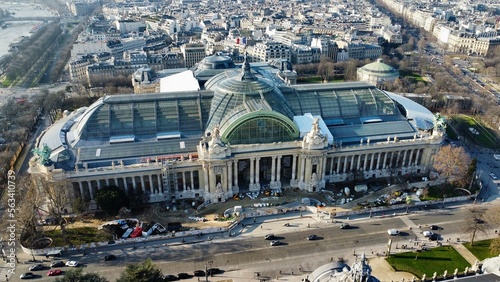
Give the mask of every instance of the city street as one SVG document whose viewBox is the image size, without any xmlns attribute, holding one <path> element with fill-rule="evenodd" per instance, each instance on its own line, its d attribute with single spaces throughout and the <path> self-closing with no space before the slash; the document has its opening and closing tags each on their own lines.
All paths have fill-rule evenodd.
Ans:
<svg viewBox="0 0 500 282">
<path fill-rule="evenodd" d="M 407 215 L 400 211 L 396 211 L 396 216 L 377 216 L 370 218 L 366 215 L 346 220 L 333 221 L 322 219 L 310 213 L 304 213 L 302 217 L 297 213 L 261 218 L 243 220 L 234 231 L 237 235 L 229 238 L 228 233 L 204 235 L 200 238 L 189 237 L 131 244 L 101 247 L 94 250 L 88 249 L 84 257 L 81 253 L 63 257 L 63 260 L 75 260 L 81 263 L 85 270 L 99 273 L 112 281 L 118 277 L 127 262 L 138 262 L 150 257 L 161 268 L 164 274 L 177 274 L 181 272 L 191 273 L 195 270 L 216 267 L 226 271 L 209 280 L 216 281 L 224 278 L 232 278 L 236 281 L 255 281 L 254 273 L 259 271 L 259 275 L 272 277 L 281 276 L 288 276 L 290 281 L 299 281 L 316 268 L 340 257 L 344 258 L 351 262 L 355 260 L 355 256 L 365 252 L 368 258 L 373 258 L 387 250 L 388 238 L 392 239 L 392 252 L 399 252 L 404 250 L 395 248 L 404 244 L 412 248 L 411 240 L 426 243 L 428 247 L 436 246 L 436 242 L 430 242 L 420 233 L 424 230 L 428 230 L 427 225 L 435 224 L 443 228 L 440 233 L 445 244 L 448 238 L 452 243 L 458 239 L 467 240 L 462 231 L 463 223 L 470 205 L 456 206 L 450 204 L 444 209 L 440 208 L 423 211 L 416 210 Z M 271 247 L 268 240 L 264 240 L 264 234 L 272 233 L 285 244 Z M 19 274 L 27 271 L 29 264 L 20 264 L 12 281 L 18 281 Z M 36 281 L 54 281 L 54 277 L 46 277 L 47 269 L 38 272 L 42 276 Z M 401 230 L 401 236 L 388 236 L 387 231 L 390 227 Z M 103 257 L 107 254 L 117 255 L 117 260 L 104 262 Z M 478 234 L 478 238 L 494 237 L 494 231 L 491 227 L 487 234 Z M 340 228 L 340 222 L 349 222 L 353 228 L 344 230 Z M 307 241 L 306 237 L 313 234 L 319 236 L 321 240 Z M 24 253 L 22 261 L 31 258 Z M 492 204 L 483 204 L 482 207 L 488 208 Z M 51 264 L 47 259 L 44 264 Z"/>
</svg>

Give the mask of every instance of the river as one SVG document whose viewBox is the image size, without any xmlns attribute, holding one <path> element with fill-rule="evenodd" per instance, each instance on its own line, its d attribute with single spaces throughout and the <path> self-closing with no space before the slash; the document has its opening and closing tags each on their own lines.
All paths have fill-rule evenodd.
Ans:
<svg viewBox="0 0 500 282">
<path fill-rule="evenodd" d="M 30 31 L 36 26 L 43 22 L 37 21 L 14 21 L 10 22 L 6 21 L 7 27 L 0 30 L 0 57 L 1 57 L 8 53 L 9 45 L 23 36 L 29 36 L 31 35 Z M 53 17 L 55 15 L 42 6 L 25 3 L 9 1 L 0 1 L 0 8 L 8 11 L 13 14 L 13 17 Z"/>
</svg>

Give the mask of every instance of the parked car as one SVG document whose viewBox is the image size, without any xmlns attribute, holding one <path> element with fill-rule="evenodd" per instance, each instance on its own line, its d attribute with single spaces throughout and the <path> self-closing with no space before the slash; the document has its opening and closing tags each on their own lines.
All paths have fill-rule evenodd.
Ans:
<svg viewBox="0 0 500 282">
<path fill-rule="evenodd" d="M 23 273 L 20 275 L 20 279 L 30 279 L 35 278 L 35 275 L 31 272 L 25 272 L 27 273 Z"/>
<path fill-rule="evenodd" d="M 440 236 L 440 235 L 435 233 L 433 234 L 432 235 L 428 237 L 430 241 L 435 241 L 439 240 Z"/>
<path fill-rule="evenodd" d="M 351 226 L 347 223 L 342 223 L 340 227 L 342 229 L 350 229 Z"/>
<path fill-rule="evenodd" d="M 53 261 L 50 266 L 51 267 L 60 267 L 65 266 L 65 263 L 62 261 Z"/>
<path fill-rule="evenodd" d="M 215 275 L 216 274 L 220 274 L 221 272 L 222 271 L 218 268 L 210 268 L 207 270 L 207 274 L 211 276 Z"/>
<path fill-rule="evenodd" d="M 112 254 L 108 255 L 107 254 L 104 258 L 105 261 L 108 261 L 116 259 L 116 256 Z"/>
<path fill-rule="evenodd" d="M 77 261 L 67 261 L 66 264 L 66 266 L 75 267 L 77 267 L 79 265 Z"/>
<path fill-rule="evenodd" d="M 187 273 L 180 273 L 177 275 L 178 279 L 190 279 L 191 277 L 192 276 Z"/>
<path fill-rule="evenodd" d="M 269 243 L 271 244 L 269 245 L 273 246 L 277 246 L 281 245 L 281 241 L 277 240 L 275 240 Z"/>
<path fill-rule="evenodd" d="M 494 180 L 498 179 L 497 178 L 497 176 L 492 172 L 491 174 L 490 172 L 490 177 Z"/>
<path fill-rule="evenodd" d="M 32 264 L 29 268 L 30 271 L 35 271 L 40 270 L 44 268 L 44 265 L 42 264 L 34 264 L 33 266 Z"/>
<path fill-rule="evenodd" d="M 318 236 L 316 235 L 310 235 L 305 238 L 308 240 L 317 240 L 318 238 Z"/>
<path fill-rule="evenodd" d="M 433 235 L 434 233 L 431 231 L 423 231 L 423 235 L 426 237 L 429 237 Z"/>
<path fill-rule="evenodd" d="M 61 274 L 62 273 L 61 269 L 51 269 L 53 270 L 49 270 L 47 274 L 47 276 L 56 276 Z"/>
<path fill-rule="evenodd" d="M 178 279 L 178 277 L 174 275 L 168 274 L 169 275 L 165 275 L 163 279 L 163 281 L 177 281 Z"/>
<path fill-rule="evenodd" d="M 441 230 L 442 228 L 436 225 L 432 225 L 428 227 L 432 230 Z"/>
<path fill-rule="evenodd" d="M 275 238 L 274 234 L 266 234 L 265 236 L 265 240 L 273 240 Z"/>
<path fill-rule="evenodd" d="M 397 229 L 388 229 L 388 235 L 395 236 L 399 235 L 400 233 L 401 232 Z"/>
<path fill-rule="evenodd" d="M 204 277 L 205 275 L 205 271 L 201 270 L 195 270 L 193 274 L 194 274 L 195 277 Z"/>
</svg>

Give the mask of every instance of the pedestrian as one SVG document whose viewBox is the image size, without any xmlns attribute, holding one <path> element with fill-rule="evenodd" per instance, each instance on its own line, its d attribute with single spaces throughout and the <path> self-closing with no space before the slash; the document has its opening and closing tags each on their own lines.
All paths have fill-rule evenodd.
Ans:
<svg viewBox="0 0 500 282">
<path fill-rule="evenodd" d="M 260 228 L 262 229 L 263 228 L 261 224 Z"/>
</svg>

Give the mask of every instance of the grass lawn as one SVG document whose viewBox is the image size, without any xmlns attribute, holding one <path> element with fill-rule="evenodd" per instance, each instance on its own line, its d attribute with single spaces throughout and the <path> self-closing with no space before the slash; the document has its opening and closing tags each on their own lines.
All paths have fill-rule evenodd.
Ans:
<svg viewBox="0 0 500 282">
<path fill-rule="evenodd" d="M 388 263 L 397 271 L 405 271 L 411 273 L 420 278 L 426 273 L 426 277 L 431 277 L 436 271 L 438 275 L 442 275 L 445 270 L 447 270 L 449 274 L 454 272 L 456 268 L 462 271 L 467 266 L 471 265 L 456 251 L 451 247 L 445 246 L 432 249 L 418 253 L 414 252 L 409 252 L 392 255 L 387 259 Z M 417 253 L 418 255 L 417 259 L 416 259 Z"/>
<path fill-rule="evenodd" d="M 472 117 L 464 115 L 457 115 L 450 118 L 458 125 L 457 127 L 461 135 L 465 135 L 468 140 L 478 144 L 484 147 L 491 148 L 496 148 L 500 147 L 500 142 L 497 138 L 495 132 L 485 127 Z M 471 128 L 476 130 L 478 134 L 473 134 L 470 129 Z"/>
<path fill-rule="evenodd" d="M 406 77 L 414 81 L 415 82 L 422 82 L 427 83 L 427 81 L 421 76 L 417 74 L 411 74 Z"/>
<path fill-rule="evenodd" d="M 321 77 L 317 76 L 302 76 L 297 78 L 298 83 L 300 80 L 300 83 L 321 83 L 322 81 Z"/>
<path fill-rule="evenodd" d="M 475 241 L 473 246 L 471 248 L 470 243 L 465 243 L 464 246 L 470 251 L 481 261 L 487 258 L 488 258 L 500 255 L 498 253 L 496 254 L 491 253 L 489 247 L 492 240 L 490 238 L 489 240 Z"/>
<path fill-rule="evenodd" d="M 112 235 L 105 232 L 94 227 L 80 227 L 76 228 L 71 228 L 67 229 L 67 235 L 70 242 L 66 243 L 62 240 L 61 235 L 61 230 L 58 228 L 54 230 L 44 231 L 45 236 L 50 237 L 53 241 L 52 247 L 60 247 L 70 245 L 80 245 L 85 243 L 98 242 L 108 241 L 112 239 Z"/>
<path fill-rule="evenodd" d="M 454 140 L 458 140 L 458 136 L 456 132 L 455 131 L 451 126 L 447 126 L 446 129 L 446 134 L 450 139 Z"/>
</svg>

